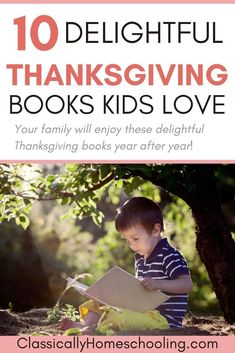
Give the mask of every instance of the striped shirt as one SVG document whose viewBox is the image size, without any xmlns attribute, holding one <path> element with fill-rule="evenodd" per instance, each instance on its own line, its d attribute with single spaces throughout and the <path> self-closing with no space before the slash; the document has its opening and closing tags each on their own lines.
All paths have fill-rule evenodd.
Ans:
<svg viewBox="0 0 235 353">
<path fill-rule="evenodd" d="M 153 279 L 162 280 L 160 279 L 173 280 L 182 275 L 189 275 L 189 272 L 186 261 L 180 253 L 167 242 L 169 241 L 165 238 L 159 241 L 147 259 L 146 259 L 141 255 L 137 253 L 135 255 L 135 260 L 136 278 L 142 278 L 149 277 Z M 157 308 L 162 316 L 166 318 L 169 324 L 170 328 L 177 327 L 182 327 L 182 321 L 185 314 L 186 313 L 188 296 L 187 294 L 179 294 L 169 293 L 164 291 L 164 293 L 170 296 L 168 300 L 162 304 Z"/>
</svg>

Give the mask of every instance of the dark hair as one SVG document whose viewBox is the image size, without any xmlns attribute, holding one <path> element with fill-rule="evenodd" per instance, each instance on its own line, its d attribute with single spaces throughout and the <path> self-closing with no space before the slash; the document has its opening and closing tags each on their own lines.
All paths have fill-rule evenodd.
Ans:
<svg viewBox="0 0 235 353">
<path fill-rule="evenodd" d="M 162 212 L 158 204 L 151 200 L 147 198 L 143 197 L 134 197 L 124 203 L 124 205 L 117 210 L 117 215 L 115 221 L 115 226 L 118 232 L 127 229 L 140 223 L 148 233 L 152 231 L 156 223 L 160 224 L 162 232 L 164 229 Z"/>
</svg>

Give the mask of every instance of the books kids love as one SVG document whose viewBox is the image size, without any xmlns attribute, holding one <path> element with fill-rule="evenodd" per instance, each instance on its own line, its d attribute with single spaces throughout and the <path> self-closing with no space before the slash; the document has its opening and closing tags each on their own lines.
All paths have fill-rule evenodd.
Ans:
<svg viewBox="0 0 235 353">
<path fill-rule="evenodd" d="M 141 284 L 140 280 L 136 278 L 133 275 L 116 266 L 111 269 L 100 279 L 89 287 L 69 277 L 67 279 L 69 285 L 77 290 L 81 294 L 87 297 L 95 300 L 105 305 L 113 307 L 134 310 L 132 311 L 144 312 L 155 309 L 169 298 L 167 295 L 158 290 L 150 291 L 145 290 Z"/>
</svg>

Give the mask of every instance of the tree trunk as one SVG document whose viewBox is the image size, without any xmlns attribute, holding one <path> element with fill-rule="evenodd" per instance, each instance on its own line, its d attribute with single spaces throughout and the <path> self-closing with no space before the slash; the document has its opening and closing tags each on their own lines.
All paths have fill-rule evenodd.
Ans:
<svg viewBox="0 0 235 353">
<path fill-rule="evenodd" d="M 216 199 L 210 198 L 205 198 L 205 195 L 198 192 L 196 201 L 194 200 L 190 203 L 196 224 L 196 245 L 199 255 L 207 270 L 222 311 L 225 319 L 228 323 L 235 323 L 235 244 L 224 221 L 222 212 Z"/>
<path fill-rule="evenodd" d="M 196 225 L 196 245 L 199 255 L 207 270 L 222 311 L 225 319 L 229 323 L 235 323 L 235 243 L 224 220 L 224 216 L 221 209 L 217 193 L 214 175 L 213 166 L 207 165 L 168 165 L 164 166 L 156 166 L 156 172 L 146 175 L 143 170 L 135 173 L 154 183 L 155 185 L 160 186 L 173 193 L 185 200 L 191 208 Z"/>
<path fill-rule="evenodd" d="M 211 166 L 203 165 L 189 165 L 185 174 L 184 180 L 181 181 L 180 186 L 177 184 L 174 188 L 179 191 L 178 195 L 182 197 L 187 202 L 191 208 L 196 225 L 196 245 L 199 255 L 207 270 L 213 287 L 219 302 L 220 307 L 224 315 L 225 320 L 229 323 L 235 323 L 235 243 L 225 222 L 224 216 L 221 209 L 217 193 L 213 169 Z"/>
</svg>

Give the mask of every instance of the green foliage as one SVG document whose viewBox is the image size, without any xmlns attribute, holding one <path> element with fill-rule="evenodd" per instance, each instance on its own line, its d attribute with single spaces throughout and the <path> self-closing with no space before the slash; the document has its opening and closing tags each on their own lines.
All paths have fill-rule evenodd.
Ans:
<svg viewBox="0 0 235 353">
<path fill-rule="evenodd" d="M 57 323 L 64 318 L 67 318 L 73 321 L 75 321 L 80 320 L 80 316 L 78 311 L 77 310 L 74 306 L 66 303 L 64 307 L 58 304 L 56 304 L 56 305 L 48 310 L 47 317 L 45 321 L 45 322 L 50 323 Z"/>
<path fill-rule="evenodd" d="M 18 214 L 20 215 L 15 218 L 16 224 L 22 226 L 22 228 L 26 230 L 29 225 L 29 217 L 28 217 L 24 214 Z"/>
<path fill-rule="evenodd" d="M 43 171 L 33 166 L 19 164 L 13 165 L 0 165 L 0 221 L 15 219 L 16 223 L 26 229 L 29 224 L 29 220 L 27 216 L 31 209 L 33 203 L 37 200 L 56 200 L 62 205 L 67 205 L 71 206 L 63 218 L 69 217 L 81 219 L 90 215 L 96 224 L 100 224 L 104 215 L 98 210 L 96 205 L 99 199 L 99 194 L 98 190 L 110 182 L 113 178 L 113 171 L 114 167 L 110 166 L 96 165 L 66 165 L 64 171 L 59 174 L 49 174 L 45 176 Z"/>
<path fill-rule="evenodd" d="M 13 165 L 2 164 L 0 167 L 0 222 L 5 220 L 9 222 L 11 219 L 15 219 L 17 225 L 21 225 L 25 230 L 29 224 L 29 220 L 28 215 L 31 210 L 33 201 L 36 197 L 35 190 L 31 183 L 31 177 L 36 175 L 37 171 L 32 167 L 28 165 L 23 165 L 19 164 L 17 165 L 11 164 Z M 25 175 L 30 175 L 30 179 L 26 182 L 24 179 Z"/>
<path fill-rule="evenodd" d="M 146 180 L 152 181 L 155 185 L 163 186 L 166 191 L 172 191 L 185 189 L 192 194 L 195 190 L 195 175 L 197 179 L 198 166 L 189 165 L 157 164 L 110 165 L 106 164 L 67 164 L 63 167 L 57 168 L 58 174 L 50 169 L 49 171 L 40 169 L 37 166 L 28 164 L 0 164 L 0 221 L 15 219 L 18 225 L 26 229 L 29 224 L 28 215 L 31 210 L 32 204 L 37 200 L 56 200 L 61 206 L 70 206 L 63 215 L 63 219 L 69 218 L 80 219 L 91 216 L 96 225 L 101 225 L 103 218 L 102 212 L 98 209 L 97 204 L 106 190 L 110 188 L 108 192 L 110 199 L 114 204 L 118 204 L 121 189 L 129 196 L 145 187 Z M 214 168 L 221 199 L 228 200 L 229 204 L 223 206 L 232 219 L 231 226 L 235 226 L 235 220 L 233 216 L 235 191 L 234 170 L 233 166 L 218 166 Z M 201 180 L 196 180 L 203 185 L 203 177 Z M 148 196 L 147 192 L 144 193 Z"/>
<path fill-rule="evenodd" d="M 78 336 L 82 335 L 81 329 L 77 328 L 71 328 L 69 329 L 64 332 L 64 336 Z"/>
<path fill-rule="evenodd" d="M 82 219 L 90 216 L 95 224 L 100 225 L 103 219 L 103 213 L 97 208 L 97 204 L 101 198 L 105 190 L 108 189 L 109 198 L 114 204 L 118 204 L 120 197 L 120 191 L 124 191 L 126 195 L 131 196 L 143 187 L 144 188 L 145 181 L 141 177 L 132 175 L 132 167 L 124 167 L 117 165 L 90 165 L 66 164 L 64 170 L 61 170 L 59 174 L 45 174 L 45 172 L 37 167 L 29 165 L 18 164 L 16 165 L 0 165 L 0 221 L 15 219 L 17 225 L 21 225 L 25 230 L 29 225 L 29 220 L 28 215 L 35 201 L 48 200 L 55 200 L 62 206 L 69 206 L 61 217 L 62 221 L 69 218 Z M 136 171 L 144 172 L 146 175 L 150 175 L 156 167 L 137 165 Z"/>
<path fill-rule="evenodd" d="M 45 322 L 50 323 L 55 323 L 61 320 L 62 316 L 62 313 L 59 305 L 57 303 L 56 305 L 48 310 L 47 317 L 45 321 Z"/>
<path fill-rule="evenodd" d="M 63 308 L 61 309 L 62 313 L 62 318 L 67 318 L 73 321 L 81 320 L 80 319 L 80 315 L 76 308 L 72 305 L 68 304 L 65 304 L 65 308 Z"/>
<path fill-rule="evenodd" d="M 100 239 L 96 243 L 95 251 L 91 267 L 91 272 L 93 280 L 97 279 L 107 272 L 110 268 L 116 265 L 134 274 L 134 254 L 130 250 L 126 243 L 117 232 L 114 227 L 114 222 L 106 222 L 105 227 L 106 235 Z"/>
</svg>

